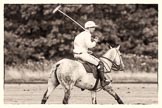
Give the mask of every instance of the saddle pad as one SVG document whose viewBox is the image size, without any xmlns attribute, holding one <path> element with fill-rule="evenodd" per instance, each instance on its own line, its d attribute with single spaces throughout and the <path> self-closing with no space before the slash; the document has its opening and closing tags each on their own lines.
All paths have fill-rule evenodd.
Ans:
<svg viewBox="0 0 162 108">
<path fill-rule="evenodd" d="M 97 68 L 96 66 L 90 63 L 86 62 L 82 63 L 87 73 L 93 73 L 93 76 L 97 79 L 98 79 L 98 75 Z"/>
</svg>

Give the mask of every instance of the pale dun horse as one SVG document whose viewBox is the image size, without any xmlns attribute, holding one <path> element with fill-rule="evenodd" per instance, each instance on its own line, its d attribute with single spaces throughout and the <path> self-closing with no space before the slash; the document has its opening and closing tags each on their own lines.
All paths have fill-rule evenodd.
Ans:
<svg viewBox="0 0 162 108">
<path fill-rule="evenodd" d="M 110 84 L 106 85 L 103 89 L 101 86 L 100 82 L 96 84 L 96 80 L 93 75 L 92 73 L 87 73 L 85 69 L 82 64 L 78 61 L 77 60 L 63 59 L 54 64 L 50 74 L 50 76 L 48 80 L 48 87 L 45 93 L 41 102 L 41 104 L 45 104 L 50 95 L 55 88 L 60 84 L 61 84 L 64 89 L 65 95 L 64 93 L 63 104 L 68 104 L 72 88 L 75 86 L 82 89 L 86 89 L 90 91 L 91 91 L 92 103 L 93 104 L 97 104 L 96 96 L 97 92 L 101 90 L 102 89 L 104 90 L 114 97 L 116 101 L 120 104 L 124 104 L 120 97 L 118 95 L 114 90 L 112 87 L 111 82 L 112 79 L 111 78 L 109 74 L 109 73 L 115 66 L 116 70 L 122 70 L 124 69 L 124 65 L 122 60 L 120 51 L 119 50 L 120 46 L 117 46 L 119 47 L 109 49 L 100 59 L 104 64 L 105 68 L 105 72 L 104 74 L 106 78 L 110 80 Z M 95 84 L 96 86 L 94 90 L 94 88 Z"/>
</svg>

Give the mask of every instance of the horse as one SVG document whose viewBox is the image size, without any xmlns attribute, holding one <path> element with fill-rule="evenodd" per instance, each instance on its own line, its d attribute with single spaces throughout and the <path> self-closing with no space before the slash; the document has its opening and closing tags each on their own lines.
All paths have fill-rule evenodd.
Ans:
<svg viewBox="0 0 162 108">
<path fill-rule="evenodd" d="M 50 75 L 48 81 L 48 86 L 46 91 L 45 92 L 41 101 L 41 104 L 45 104 L 50 95 L 55 88 L 60 84 L 61 84 L 64 89 L 64 97 L 62 103 L 64 104 L 68 104 L 69 102 L 71 91 L 73 88 L 75 86 L 82 89 L 86 89 L 90 91 L 91 91 L 92 104 L 97 104 L 97 101 L 96 96 L 97 92 L 103 89 L 103 90 L 107 92 L 112 96 L 113 96 L 118 103 L 119 104 L 124 104 L 124 103 L 117 93 L 114 90 L 111 83 L 112 81 L 112 79 L 109 74 L 110 74 L 111 70 L 115 69 L 118 71 L 120 70 L 121 72 L 124 68 L 124 65 L 122 60 L 120 51 L 119 50 L 120 46 L 118 46 L 114 48 L 111 48 L 103 55 L 99 58 L 103 63 L 105 72 L 104 73 L 105 77 L 110 80 L 110 83 L 107 85 L 103 87 L 102 88 L 99 80 L 98 83 L 96 83 L 97 79 L 95 78 L 94 77 L 92 73 L 87 73 L 83 65 L 80 61 L 76 60 L 69 59 L 65 58 L 55 63 L 52 67 Z M 95 90 L 94 88 L 95 85 Z"/>
</svg>

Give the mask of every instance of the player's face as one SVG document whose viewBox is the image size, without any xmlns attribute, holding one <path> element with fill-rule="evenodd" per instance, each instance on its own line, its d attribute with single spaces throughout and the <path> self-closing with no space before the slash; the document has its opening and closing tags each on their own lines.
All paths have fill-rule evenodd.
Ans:
<svg viewBox="0 0 162 108">
<path fill-rule="evenodd" d="M 93 27 L 89 29 L 91 30 L 90 31 L 91 33 L 95 31 L 95 28 Z"/>
</svg>

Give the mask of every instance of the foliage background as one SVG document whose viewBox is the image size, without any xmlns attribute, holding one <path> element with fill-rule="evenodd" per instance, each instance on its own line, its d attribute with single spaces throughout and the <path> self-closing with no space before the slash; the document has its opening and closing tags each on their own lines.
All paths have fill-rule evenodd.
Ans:
<svg viewBox="0 0 162 108">
<path fill-rule="evenodd" d="M 100 26 L 93 35 L 99 37 L 100 41 L 96 48 L 92 49 L 96 55 L 100 56 L 108 50 L 110 45 L 114 47 L 121 44 L 121 51 L 124 55 L 123 57 L 126 67 L 126 71 L 137 72 L 158 72 L 158 4 L 62 4 L 61 10 L 66 13 L 82 25 L 89 20 L 93 20 Z M 59 59 L 66 57 L 71 58 L 72 56 L 73 45 L 73 41 L 75 36 L 83 30 L 70 20 L 58 12 L 52 14 L 53 9 L 58 5 L 55 4 L 5 4 L 4 7 L 4 55 L 5 59 L 4 63 L 7 70 L 7 66 L 11 66 L 16 67 L 36 62 L 42 62 L 48 64 L 47 62 L 53 61 L 55 62 Z"/>
</svg>

